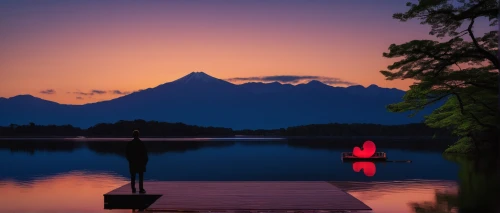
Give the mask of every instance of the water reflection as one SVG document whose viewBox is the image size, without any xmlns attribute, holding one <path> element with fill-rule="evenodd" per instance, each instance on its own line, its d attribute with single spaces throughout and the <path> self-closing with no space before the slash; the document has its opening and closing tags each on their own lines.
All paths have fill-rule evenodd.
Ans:
<svg viewBox="0 0 500 213">
<path fill-rule="evenodd" d="M 368 164 L 363 171 L 367 176 L 353 171 L 353 165 L 341 161 L 339 153 L 352 150 L 352 145 L 345 142 L 307 140 L 269 141 L 186 141 L 145 141 L 146 145 L 151 154 L 151 161 L 148 165 L 148 173 L 145 177 L 146 180 L 198 180 L 202 181 L 213 180 L 223 181 L 228 180 L 237 180 L 268 181 L 272 180 L 323 181 L 337 180 L 354 181 L 385 181 L 411 179 L 430 179 L 453 180 L 457 179 L 458 166 L 454 163 L 444 160 L 440 152 L 429 150 L 404 150 L 391 148 L 393 142 L 377 142 L 380 150 L 388 153 L 391 159 L 408 159 L 413 160 L 412 164 L 383 163 L 376 165 L 376 169 L 371 169 Z M 124 177 L 128 177 L 128 169 L 124 154 L 127 139 L 107 141 L 93 141 L 41 139 L 37 140 L 0 140 L 0 171 L 10 171 L 0 175 L 0 180 L 7 178 L 27 181 L 32 180 L 37 176 L 53 175 L 76 170 L 82 170 L 100 172 L 113 172 Z M 429 170 L 433 172 L 421 172 Z"/>
<path fill-rule="evenodd" d="M 459 211 L 457 203 L 455 202 L 457 197 L 458 197 L 458 193 L 439 192 L 435 192 L 435 196 L 433 201 L 417 202 L 410 202 L 409 205 L 414 212 L 417 213 L 458 213 Z"/>
<path fill-rule="evenodd" d="M 86 148 L 100 154 L 114 154 L 122 156 L 125 156 L 125 151 L 126 141 L 131 139 L 100 139 L 100 141 L 91 141 L 63 139 L 60 140 L 48 139 L 30 140 L 0 140 L 0 149 L 10 150 L 10 152 L 25 152 L 33 155 L 36 152 L 46 151 L 53 152 L 72 152 L 79 149 Z M 153 154 L 159 154 L 169 152 L 183 152 L 191 150 L 195 150 L 203 148 L 231 146 L 235 144 L 235 141 L 209 141 L 211 142 L 193 140 L 195 141 L 154 141 L 148 140 L 146 142 L 148 149 Z"/>
<path fill-rule="evenodd" d="M 500 175 L 496 169 L 495 161 L 491 159 L 478 158 L 456 155 L 444 155 L 445 159 L 460 164 L 459 177 L 458 193 L 440 192 L 436 192 L 433 202 L 412 202 L 409 204 L 415 213 L 449 213 L 453 212 L 468 213 L 477 213 L 481 212 L 488 213 L 496 213 L 500 212 L 500 207 L 498 201 L 500 194 Z"/>
<path fill-rule="evenodd" d="M 368 177 L 372 177 L 375 175 L 376 171 L 376 166 L 374 162 L 354 162 L 352 165 L 353 171 L 357 172 L 361 172 L 359 171 L 363 170 L 364 175 Z"/>
<path fill-rule="evenodd" d="M 42 177 L 33 181 L 25 182 L 21 182 L 14 180 L 8 180 L 0 181 L 0 212 L 12 213 L 21 212 L 95 212 L 110 212 L 103 210 L 103 194 L 126 183 L 124 179 L 117 175 L 104 173 L 92 173 L 81 171 L 75 171 L 67 173 L 50 176 Z M 130 212 L 130 210 L 123 211 L 114 211 L 112 212 Z"/>
<path fill-rule="evenodd" d="M 381 151 L 387 152 L 391 159 L 404 159 L 412 160 L 412 164 L 400 163 L 376 163 L 368 162 L 342 163 L 339 153 L 352 150 L 352 144 L 317 141 L 234 141 L 227 140 L 223 141 L 150 141 L 146 143 L 151 153 L 150 163 L 145 179 L 166 181 L 173 180 L 182 181 L 191 180 L 208 181 L 212 180 L 225 181 L 268 180 L 289 181 L 299 180 L 331 181 L 374 209 L 374 213 L 467 212 L 495 212 L 499 189 L 499 178 L 492 160 L 468 158 L 457 156 L 443 156 L 440 150 L 424 149 L 418 145 L 409 145 L 404 149 L 395 149 L 392 142 L 377 142 Z M 0 212 L 110 212 L 103 210 L 103 194 L 125 183 L 128 178 L 128 167 L 124 157 L 125 145 L 122 141 L 35 140 L 0 141 Z M 411 146 L 419 146 L 415 151 Z"/>
<path fill-rule="evenodd" d="M 413 208 L 407 204 L 412 203 L 425 203 L 434 202 L 435 193 L 440 192 L 457 193 L 457 186 L 456 182 L 452 181 L 417 180 L 408 180 L 406 181 L 393 181 L 387 182 L 383 181 L 371 182 L 332 182 L 332 184 L 337 186 L 355 197 L 359 199 L 372 208 L 374 213 L 413 213 Z"/>
<path fill-rule="evenodd" d="M 347 151 L 352 151 L 352 147 L 361 144 L 366 138 L 350 138 L 309 139 L 257 138 L 144 138 L 143 140 L 149 148 L 157 153 L 163 153 L 171 151 L 181 151 L 194 150 L 207 147 L 212 147 L 231 146 L 237 144 L 248 146 L 257 146 L 280 145 L 298 148 L 303 148 L 325 150 L 335 150 L 344 149 Z M 70 138 L 49 138 L 27 139 L 19 138 L 15 139 L 4 138 L 0 138 L 0 149 L 6 149 L 12 152 L 26 152 L 32 154 L 37 151 L 66 152 L 71 152 L 78 149 L 88 147 L 97 152 L 108 154 L 121 154 L 125 142 L 131 140 L 128 138 L 90 138 L 86 139 Z M 380 138 L 376 140 L 378 148 L 394 149 L 420 151 L 436 151 L 440 152 L 449 146 L 453 141 L 448 140 L 426 141 L 411 139 L 407 139 L 403 140 L 395 138 Z"/>
<path fill-rule="evenodd" d="M 110 213 L 119 212 L 130 212 L 130 210 L 103 210 L 103 194 L 126 183 L 128 181 L 116 174 L 102 173 L 92 173 L 81 171 L 74 171 L 68 173 L 42 177 L 32 181 L 23 182 L 13 181 L 0 181 L 0 189 L 3 193 L 0 196 L 0 212 L 106 212 Z M 413 209 L 413 203 L 417 203 L 421 206 L 435 202 L 436 193 L 449 193 L 454 196 L 457 192 L 457 184 L 451 181 L 409 180 L 407 181 L 354 182 L 330 182 L 334 185 L 344 190 L 350 194 L 364 202 L 372 208 L 374 213 L 411 213 Z"/>
</svg>

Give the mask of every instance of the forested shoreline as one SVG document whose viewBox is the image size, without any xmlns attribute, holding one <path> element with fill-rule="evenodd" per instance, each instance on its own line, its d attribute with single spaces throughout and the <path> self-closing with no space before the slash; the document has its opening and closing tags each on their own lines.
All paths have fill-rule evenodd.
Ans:
<svg viewBox="0 0 500 213">
<path fill-rule="evenodd" d="M 324 136 L 335 137 L 366 136 L 401 137 L 409 136 L 448 137 L 452 136 L 450 130 L 431 128 L 422 123 L 399 125 L 357 124 L 341 124 L 337 123 L 323 124 L 315 124 L 276 129 L 268 130 L 234 130 L 230 128 L 216 127 L 205 127 L 180 123 L 174 123 L 153 121 L 137 120 L 132 121 L 119 121 L 115 123 L 100 123 L 86 129 L 81 128 L 68 125 L 39 125 L 32 123 L 25 125 L 18 125 L 12 124 L 9 126 L 0 127 L 0 137 L 76 137 L 80 136 L 89 137 L 130 137 L 133 130 L 138 129 L 141 133 L 141 137 L 191 137 L 195 136 L 216 137 L 227 137 L 243 135 L 248 136 L 280 136 L 284 137 L 309 136 Z"/>
</svg>

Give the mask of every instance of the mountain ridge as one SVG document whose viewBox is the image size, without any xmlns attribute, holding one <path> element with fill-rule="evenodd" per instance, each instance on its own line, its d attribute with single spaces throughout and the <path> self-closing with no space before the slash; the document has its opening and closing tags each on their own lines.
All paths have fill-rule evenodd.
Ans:
<svg viewBox="0 0 500 213">
<path fill-rule="evenodd" d="M 334 87 L 314 80 L 304 84 L 293 85 L 276 82 L 235 84 L 216 78 L 202 72 L 193 72 L 179 79 L 110 100 L 80 105 L 72 105 L 60 104 L 31 96 L 23 96 L 15 98 L 3 99 L 0 108 L 0 125 L 35 123 L 40 124 L 69 124 L 84 128 L 97 123 L 104 123 L 115 122 L 119 120 L 132 120 L 136 119 L 155 120 L 167 122 L 181 122 L 192 125 L 211 126 L 223 126 L 236 129 L 268 129 L 311 124 L 317 124 L 337 122 L 342 123 L 369 123 L 390 125 L 420 122 L 424 119 L 421 115 L 409 118 L 407 113 L 391 113 L 387 111 L 386 106 L 393 103 L 400 102 L 405 92 L 397 89 L 382 88 L 375 85 L 364 87 L 359 85 L 347 87 Z M 425 114 L 431 112 L 424 110 Z"/>
<path fill-rule="evenodd" d="M 166 85 L 173 83 L 188 83 L 192 79 L 200 79 L 199 75 L 205 77 L 205 79 L 201 78 L 203 82 L 207 82 L 206 78 L 212 78 L 207 81 L 215 81 L 215 80 L 227 83 L 233 85 L 237 86 L 256 85 L 279 85 L 283 86 L 294 87 L 308 85 L 321 85 L 327 86 L 333 88 L 361 88 L 365 89 L 372 88 L 376 88 L 394 90 L 405 92 L 405 91 L 395 88 L 389 88 L 381 87 L 375 84 L 372 84 L 366 87 L 359 85 L 355 85 L 344 87 L 337 87 L 326 84 L 318 80 L 312 80 L 306 83 L 301 83 L 296 85 L 285 83 L 281 83 L 277 81 L 265 83 L 266 82 L 255 82 L 251 81 L 241 84 L 233 84 L 230 82 L 210 76 L 204 72 L 191 72 L 191 73 L 180 78 L 176 80 L 168 82 L 149 88 L 138 91 L 133 92 L 129 94 L 112 99 L 97 102 L 81 104 L 82 105 L 93 104 L 97 103 L 110 101 L 126 96 L 136 93 L 157 88 Z M 60 103 L 29 94 L 20 94 L 15 96 L 7 97 L 0 97 L 0 100 L 10 100 L 20 98 L 27 98 L 29 97 L 42 100 L 49 102 L 57 103 L 63 105 L 76 105 L 74 104 L 66 104 Z"/>
</svg>

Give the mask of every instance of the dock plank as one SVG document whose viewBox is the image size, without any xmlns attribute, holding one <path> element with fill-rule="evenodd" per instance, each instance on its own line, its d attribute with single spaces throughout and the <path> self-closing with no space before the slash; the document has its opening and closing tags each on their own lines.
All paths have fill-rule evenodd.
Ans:
<svg viewBox="0 0 500 213">
<path fill-rule="evenodd" d="M 165 210 L 202 211 L 225 210 L 372 210 L 367 205 L 335 186 L 327 182 L 319 181 L 228 181 L 221 182 L 216 181 L 164 181 L 160 182 L 145 182 L 144 186 L 147 191 L 147 195 L 162 195 L 146 209 L 151 210 Z M 130 185 L 127 184 L 108 193 L 104 196 L 118 196 L 123 195 L 142 196 L 139 194 L 131 194 Z"/>
</svg>

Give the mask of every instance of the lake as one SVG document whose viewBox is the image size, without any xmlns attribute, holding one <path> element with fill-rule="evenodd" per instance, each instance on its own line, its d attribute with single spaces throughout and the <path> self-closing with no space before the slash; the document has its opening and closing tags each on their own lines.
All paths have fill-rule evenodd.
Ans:
<svg viewBox="0 0 500 213">
<path fill-rule="evenodd" d="M 174 181 L 330 181 L 372 208 L 374 213 L 449 212 L 500 212 L 496 204 L 500 189 L 498 167 L 491 161 L 484 159 L 474 159 L 457 155 L 442 155 L 443 144 L 438 142 L 393 140 L 387 139 L 373 140 L 377 143 L 377 151 L 383 151 L 387 153 L 389 160 L 411 160 L 411 163 L 389 162 L 384 163 L 364 164 L 343 163 L 340 158 L 340 152 L 352 151 L 352 147 L 362 145 L 363 140 L 323 139 L 319 140 L 307 139 L 246 138 L 230 139 L 185 138 L 181 139 L 144 139 L 150 153 L 150 158 L 144 180 Z M 131 212 L 131 210 L 103 210 L 103 194 L 127 183 L 129 177 L 127 161 L 124 156 L 126 142 L 130 139 L 0 139 L 0 212 Z"/>
</svg>

